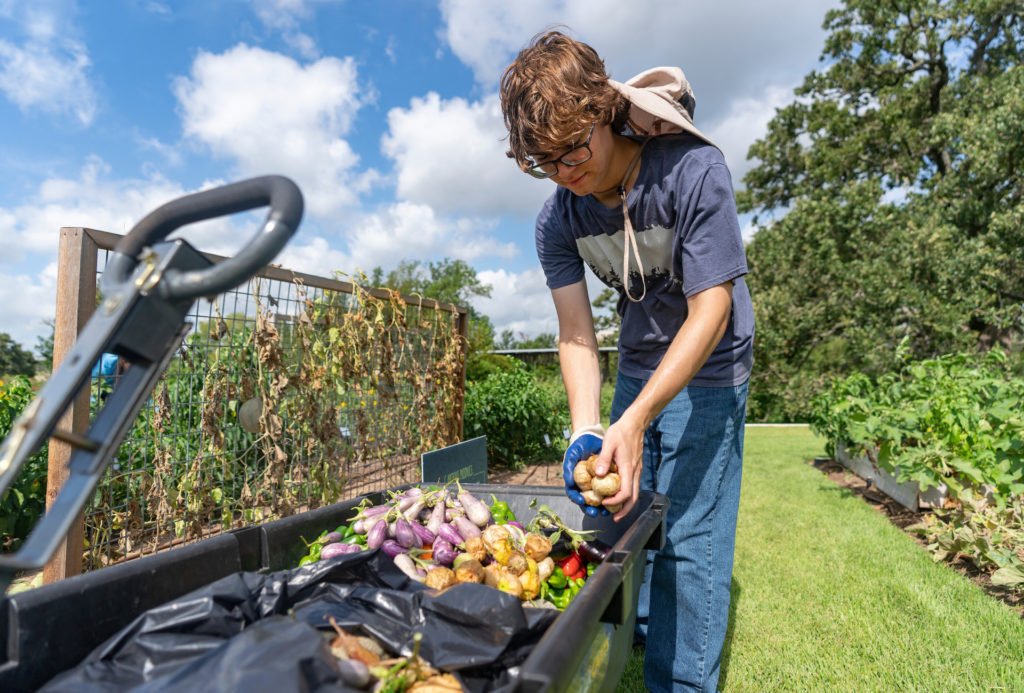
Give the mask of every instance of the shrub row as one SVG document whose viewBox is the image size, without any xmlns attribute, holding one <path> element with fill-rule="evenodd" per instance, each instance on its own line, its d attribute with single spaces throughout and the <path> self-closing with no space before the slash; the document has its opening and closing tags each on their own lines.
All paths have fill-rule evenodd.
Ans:
<svg viewBox="0 0 1024 693">
<path fill-rule="evenodd" d="M 465 397 L 464 438 L 486 435 L 489 462 L 497 465 L 517 469 L 533 462 L 560 458 L 564 429 L 569 425 L 566 407 L 554 387 L 547 386 L 524 366 L 517 361 L 509 359 L 502 370 L 493 371 L 481 380 L 468 383 Z"/>
</svg>

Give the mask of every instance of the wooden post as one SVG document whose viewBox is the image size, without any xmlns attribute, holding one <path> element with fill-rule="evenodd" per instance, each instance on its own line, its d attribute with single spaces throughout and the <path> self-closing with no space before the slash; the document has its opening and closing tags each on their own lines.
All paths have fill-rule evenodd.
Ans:
<svg viewBox="0 0 1024 693">
<path fill-rule="evenodd" d="M 59 245 L 53 362 L 55 371 L 75 342 L 78 335 L 96 308 L 97 246 L 85 228 L 61 228 Z M 82 572 L 84 521 L 81 515 L 73 524 L 66 538 L 44 569 L 42 582 L 51 583 Z M 52 438 L 49 442 L 46 503 L 48 510 L 69 475 L 67 469 L 73 447 Z M 85 387 L 74 400 L 69 410 L 59 422 L 57 427 L 83 434 L 89 426 L 89 388 Z"/>
<path fill-rule="evenodd" d="M 459 394 L 455 409 L 455 414 L 457 418 L 457 425 L 455 431 L 457 435 L 457 441 L 462 441 L 464 438 L 464 407 L 466 376 L 466 359 L 468 355 L 468 347 L 469 313 L 467 309 L 459 312 L 458 323 L 458 328 L 461 344 L 462 342 L 462 365 L 460 369 L 459 380 Z"/>
</svg>

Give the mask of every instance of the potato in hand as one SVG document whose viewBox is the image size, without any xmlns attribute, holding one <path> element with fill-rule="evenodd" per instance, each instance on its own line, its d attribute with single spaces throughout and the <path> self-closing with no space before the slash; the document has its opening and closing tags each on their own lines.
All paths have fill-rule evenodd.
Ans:
<svg viewBox="0 0 1024 693">
<path fill-rule="evenodd" d="M 623 506 L 619 505 L 607 506 L 603 504 L 604 499 L 616 495 L 621 487 L 621 480 L 617 472 L 617 465 L 612 461 L 608 472 L 603 476 L 598 476 L 596 472 L 597 455 L 595 454 L 577 463 L 573 473 L 574 480 L 582 492 L 584 500 L 588 505 L 596 507 L 604 507 L 610 512 L 616 512 Z"/>
</svg>

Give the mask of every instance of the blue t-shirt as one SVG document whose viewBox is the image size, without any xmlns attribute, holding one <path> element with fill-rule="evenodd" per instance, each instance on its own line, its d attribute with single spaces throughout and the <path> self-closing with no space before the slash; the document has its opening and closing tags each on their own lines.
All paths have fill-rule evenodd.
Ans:
<svg viewBox="0 0 1024 693">
<path fill-rule="evenodd" d="M 743 277 L 748 271 L 730 176 L 720 150 L 686 134 L 651 138 L 643 151 L 638 178 L 626 197 L 646 280 L 646 297 L 638 303 L 627 300 L 621 281 L 624 237 L 622 207 L 609 208 L 591 196 L 579 197 L 561 186 L 547 201 L 538 216 L 536 228 L 536 251 L 551 290 L 584 280 L 584 261 L 606 285 L 619 291 L 618 311 L 622 319 L 619 343 L 619 370 L 625 375 L 645 379 L 651 376 L 688 314 L 687 297 L 730 280 L 734 283 L 731 314 L 724 336 L 691 383 L 700 386 L 733 386 L 748 381 L 753 361 L 754 318 L 749 292 Z M 630 255 L 630 293 L 636 298 L 643 292 L 635 256 Z"/>
</svg>

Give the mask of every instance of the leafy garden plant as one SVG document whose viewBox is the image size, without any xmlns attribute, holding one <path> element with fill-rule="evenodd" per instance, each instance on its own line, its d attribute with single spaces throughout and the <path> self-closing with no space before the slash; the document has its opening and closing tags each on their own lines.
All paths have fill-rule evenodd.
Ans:
<svg viewBox="0 0 1024 693">
<path fill-rule="evenodd" d="M 47 447 L 45 443 L 34 455 L 29 458 L 5 496 L 0 501 L 0 544 L 5 552 L 16 550 L 27 534 L 44 512 L 47 480 Z M 0 439 L 6 438 L 15 419 L 35 396 L 28 378 L 21 376 L 15 376 L 5 381 L 0 381 Z"/>
<path fill-rule="evenodd" d="M 898 475 L 901 480 L 916 480 L 922 488 L 945 485 L 952 500 L 909 529 L 921 536 L 936 560 L 968 565 L 990 576 L 992 584 L 1015 592 L 1024 590 L 1024 379 L 1012 376 L 1002 352 L 993 349 L 985 355 L 957 354 L 905 364 L 903 370 L 874 379 L 860 373 L 835 382 L 830 389 L 813 400 L 811 428 L 828 439 L 829 453 L 834 455 L 836 445 L 845 445 L 855 454 L 866 454 L 876 465 Z"/>
<path fill-rule="evenodd" d="M 850 445 L 854 452 L 866 454 L 880 467 L 897 474 L 903 480 L 915 480 L 924 488 L 945 485 L 954 499 L 969 490 L 976 495 L 989 495 L 999 508 L 1024 492 L 1024 379 L 1009 375 L 1004 354 L 994 349 L 983 356 L 956 354 L 906 364 L 902 371 L 872 379 L 859 373 L 837 382 L 813 401 L 812 428 L 832 442 Z"/>
<path fill-rule="evenodd" d="M 561 456 L 557 446 L 562 439 L 562 431 L 567 425 L 566 409 L 562 407 L 550 388 L 546 388 L 522 365 L 517 362 L 510 370 L 493 373 L 479 382 L 471 383 L 467 388 L 465 404 L 465 434 L 466 438 L 487 435 L 488 458 L 497 464 L 517 469 L 529 463 L 544 459 L 556 459 Z"/>
<path fill-rule="evenodd" d="M 1001 509 L 984 499 L 965 491 L 956 507 L 936 511 L 925 516 L 921 522 L 908 528 L 923 537 L 937 562 L 968 563 L 976 569 L 990 575 L 993 584 L 1017 592 L 1024 592 L 1024 498 L 1013 499 Z"/>
</svg>

